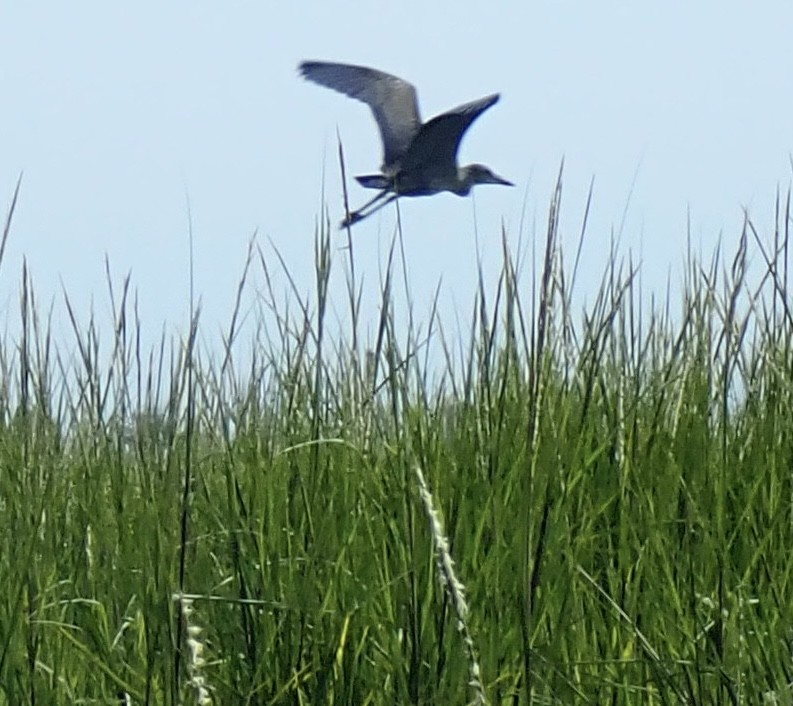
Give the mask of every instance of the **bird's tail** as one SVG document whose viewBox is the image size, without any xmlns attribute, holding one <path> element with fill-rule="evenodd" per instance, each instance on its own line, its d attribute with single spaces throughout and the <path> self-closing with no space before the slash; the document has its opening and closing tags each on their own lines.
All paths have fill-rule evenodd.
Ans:
<svg viewBox="0 0 793 706">
<path fill-rule="evenodd" d="M 356 176 L 355 178 L 362 187 L 373 189 L 390 189 L 392 182 L 387 176 L 380 174 L 376 175 L 372 175 Z"/>
</svg>

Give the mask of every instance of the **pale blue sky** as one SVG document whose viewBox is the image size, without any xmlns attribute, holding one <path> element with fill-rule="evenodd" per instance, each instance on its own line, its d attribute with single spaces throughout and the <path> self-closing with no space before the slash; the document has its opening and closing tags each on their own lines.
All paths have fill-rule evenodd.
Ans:
<svg viewBox="0 0 793 706">
<path fill-rule="evenodd" d="M 27 258 L 41 300 L 47 304 L 64 286 L 85 314 L 92 296 L 100 313 L 107 310 L 103 263 L 106 253 L 116 276 L 131 270 L 144 321 L 155 334 L 166 321 L 173 331 L 184 327 L 187 307 L 187 197 L 192 209 L 198 291 L 204 303 L 204 336 L 229 315 L 248 242 L 255 230 L 267 254 L 269 239 L 279 248 L 303 292 L 313 287 L 313 232 L 323 197 L 335 225 L 343 213 L 335 131 L 342 135 L 349 173 L 370 173 L 380 165 L 377 131 L 366 106 L 299 79 L 295 66 L 304 57 L 367 64 L 403 77 L 416 84 L 424 118 L 497 90 L 503 99 L 477 121 L 462 144 L 461 162 L 482 161 L 518 187 L 478 186 L 473 201 L 449 194 L 401 202 L 407 268 L 417 312 L 427 311 L 438 280 L 442 280 L 442 313 L 468 316 L 476 277 L 475 226 L 489 283 L 498 272 L 501 222 L 515 248 L 525 202 L 524 244 L 541 238 L 555 175 L 565 157 L 564 243 L 573 250 L 590 180 L 596 178 L 582 288 L 593 287 L 599 279 L 612 230 L 619 229 L 630 196 L 619 251 L 632 250 L 644 263 L 643 285 L 662 294 L 668 274 L 676 284 L 686 245 L 686 222 L 689 209 L 695 245 L 709 256 L 720 233 L 729 252 L 735 248 L 745 206 L 760 225 L 769 226 L 775 191 L 790 184 L 793 141 L 793 3 L 787 2 L 446 2 L 139 2 L 131 3 L 4 3 L 0 13 L 0 202 L 5 210 L 20 170 L 25 172 L 22 193 L 6 260 L 0 273 L 0 301 L 15 311 L 23 255 Z M 353 229 L 365 299 L 373 299 L 396 214 L 391 206 Z M 351 205 L 361 204 L 370 194 L 351 182 Z M 341 251 L 336 251 L 335 297 L 342 291 Z"/>
</svg>

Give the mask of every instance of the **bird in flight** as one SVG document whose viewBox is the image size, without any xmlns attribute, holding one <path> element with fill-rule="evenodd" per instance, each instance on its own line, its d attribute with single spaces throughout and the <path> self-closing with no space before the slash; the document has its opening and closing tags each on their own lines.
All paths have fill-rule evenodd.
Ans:
<svg viewBox="0 0 793 706">
<path fill-rule="evenodd" d="M 359 209 L 348 214 L 341 224 L 342 228 L 351 226 L 401 196 L 422 196 L 448 191 L 465 197 L 475 184 L 497 184 L 513 186 L 511 182 L 495 174 L 483 164 L 472 164 L 460 167 L 457 162 L 457 151 L 464 133 L 477 117 L 499 100 L 499 95 L 495 94 L 464 104 L 422 123 L 419 114 L 416 90 L 412 84 L 395 76 L 368 67 L 319 61 L 304 61 L 299 66 L 299 72 L 304 78 L 368 104 L 378 125 L 383 145 L 383 161 L 380 174 L 359 176 L 355 179 L 366 188 L 378 189 L 379 193 Z"/>
</svg>

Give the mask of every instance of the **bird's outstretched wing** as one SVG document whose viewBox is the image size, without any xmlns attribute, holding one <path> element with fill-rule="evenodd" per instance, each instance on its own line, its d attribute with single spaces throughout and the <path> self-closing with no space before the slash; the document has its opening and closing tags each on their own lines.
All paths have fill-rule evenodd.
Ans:
<svg viewBox="0 0 793 706">
<path fill-rule="evenodd" d="M 435 117 L 426 123 L 419 131 L 401 162 L 401 167 L 407 171 L 420 169 L 423 165 L 430 164 L 456 165 L 456 155 L 463 135 L 477 117 L 499 100 L 499 94 L 493 94 L 477 100 L 464 104 Z"/>
<path fill-rule="evenodd" d="M 384 152 L 384 171 L 399 161 L 408 149 L 421 127 L 416 92 L 413 85 L 395 76 L 366 67 L 328 62 L 304 61 L 299 66 L 299 71 L 306 79 L 366 103 L 370 106 L 380 130 Z"/>
</svg>

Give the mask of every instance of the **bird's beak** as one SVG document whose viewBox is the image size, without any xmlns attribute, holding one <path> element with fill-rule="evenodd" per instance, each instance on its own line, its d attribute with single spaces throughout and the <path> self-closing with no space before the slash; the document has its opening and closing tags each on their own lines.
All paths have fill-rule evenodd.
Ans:
<svg viewBox="0 0 793 706">
<path fill-rule="evenodd" d="M 510 186 L 514 186 L 514 183 L 511 182 L 495 174 L 491 173 L 492 180 L 491 183 L 496 184 Z"/>
</svg>

